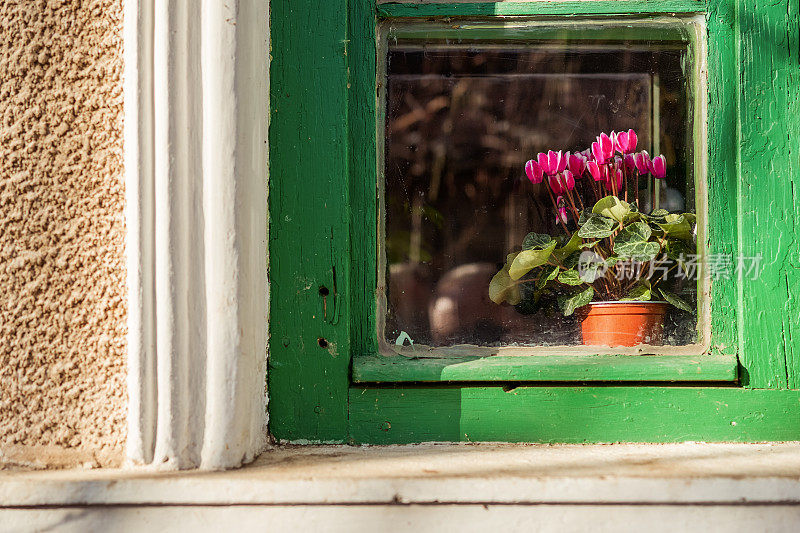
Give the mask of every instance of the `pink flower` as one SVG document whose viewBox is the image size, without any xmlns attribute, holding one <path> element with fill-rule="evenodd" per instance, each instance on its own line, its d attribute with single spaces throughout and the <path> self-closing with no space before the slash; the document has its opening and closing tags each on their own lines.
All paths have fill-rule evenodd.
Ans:
<svg viewBox="0 0 800 533">
<path fill-rule="evenodd" d="M 557 172 L 563 172 L 567 167 L 568 161 L 568 157 L 560 151 L 557 154 Z"/>
<path fill-rule="evenodd" d="M 533 160 L 529 160 L 525 166 L 525 171 L 528 178 L 532 183 L 537 184 L 542 182 L 543 178 L 543 172 L 541 166 L 537 162 Z"/>
<path fill-rule="evenodd" d="M 557 175 L 549 175 L 548 178 L 548 183 L 553 193 L 558 196 L 563 194 L 565 191 Z"/>
<path fill-rule="evenodd" d="M 583 155 L 579 154 L 568 154 L 568 168 L 573 174 L 576 179 L 578 179 L 582 177 L 586 169 L 587 161 Z"/>
<path fill-rule="evenodd" d="M 551 150 L 546 154 L 544 153 L 539 153 L 537 157 L 539 165 L 544 173 L 550 176 L 554 175 L 566 168 L 567 162 L 561 151 L 555 152 Z"/>
<path fill-rule="evenodd" d="M 604 184 L 607 190 L 612 190 L 612 185 L 614 185 L 612 181 L 612 175 L 617 179 L 615 185 L 617 191 L 621 190 L 623 183 L 623 172 L 619 169 L 613 172 L 613 174 L 609 174 L 606 176 Z"/>
<path fill-rule="evenodd" d="M 601 181 L 603 178 L 600 166 L 598 164 L 596 161 L 588 161 L 586 165 L 591 175 L 595 181 Z"/>
<path fill-rule="evenodd" d="M 652 160 L 651 167 L 651 172 L 655 178 L 664 179 L 666 175 L 666 163 L 665 156 L 659 155 Z"/>
<path fill-rule="evenodd" d="M 651 164 L 651 160 L 649 154 L 646 150 L 644 150 L 634 155 L 635 164 L 639 174 L 646 174 L 650 172 Z"/>
<path fill-rule="evenodd" d="M 599 145 L 603 155 L 603 160 L 608 159 L 612 157 L 614 153 L 614 142 L 611 137 L 604 133 L 600 133 L 602 134 L 597 138 L 597 142 Z M 615 135 L 613 131 L 611 135 Z"/>
<path fill-rule="evenodd" d="M 638 139 L 637 135 L 633 129 L 630 129 L 626 132 L 621 132 L 615 135 L 615 146 L 618 151 L 623 154 L 630 154 L 634 152 L 638 143 Z"/>
<path fill-rule="evenodd" d="M 606 157 L 600 144 L 600 142 L 593 142 L 591 148 L 591 150 L 595 160 L 598 165 L 603 165 L 606 161 Z"/>
<path fill-rule="evenodd" d="M 630 171 L 634 170 L 636 167 L 635 159 L 633 154 L 627 153 L 629 154 L 625 154 L 624 159 L 624 163 L 627 170 Z"/>
<path fill-rule="evenodd" d="M 566 190 L 570 191 L 575 188 L 575 182 L 573 173 L 569 170 L 565 170 L 561 176 L 560 180 L 562 185 Z"/>
<path fill-rule="evenodd" d="M 573 174 L 569 170 L 565 170 L 563 173 L 554 175 L 548 177 L 548 182 L 554 194 L 561 195 L 568 191 L 574 190 L 575 182 Z"/>
<path fill-rule="evenodd" d="M 549 163 L 547 153 L 538 153 L 537 158 L 538 165 L 539 165 L 543 172 L 549 174 L 548 170 L 549 168 Z"/>
</svg>

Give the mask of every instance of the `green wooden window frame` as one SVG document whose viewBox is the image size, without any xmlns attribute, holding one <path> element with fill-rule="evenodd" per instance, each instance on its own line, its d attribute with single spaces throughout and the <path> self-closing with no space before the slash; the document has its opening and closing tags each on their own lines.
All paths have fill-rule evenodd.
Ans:
<svg viewBox="0 0 800 533">
<path fill-rule="evenodd" d="M 800 438 L 800 349 L 798 342 L 800 242 L 794 236 L 800 208 L 793 195 L 798 172 L 800 62 L 797 2 L 782 0 L 774 5 L 751 5 L 741 0 L 620 0 L 427 4 L 376 3 L 372 0 L 331 0 L 317 5 L 293 0 L 273 0 L 271 5 L 270 256 L 271 307 L 269 372 L 270 432 L 285 441 L 381 443 L 475 440 L 548 442 L 654 442 L 687 440 L 730 441 L 791 440 Z M 420 362 L 388 361 L 377 357 L 375 300 L 377 244 L 376 29 L 387 18 L 625 16 L 670 16 L 678 14 L 705 16 L 708 36 L 708 234 L 712 252 L 764 257 L 759 279 L 719 280 L 712 286 L 711 353 L 694 356 L 613 356 L 529 358 Z"/>
<path fill-rule="evenodd" d="M 685 44 L 689 58 L 690 108 L 694 126 L 691 161 L 694 167 L 699 242 L 706 243 L 709 213 L 713 213 L 717 224 L 732 224 L 732 213 L 716 203 L 708 209 L 706 169 L 707 149 L 706 29 L 705 16 L 692 13 L 642 16 L 566 17 L 500 17 L 472 19 L 441 17 L 407 17 L 407 6 L 395 5 L 402 16 L 385 18 L 379 23 L 377 35 L 377 76 L 378 98 L 376 128 L 378 161 L 377 170 L 379 224 L 377 236 L 370 234 L 366 238 L 377 243 L 378 262 L 376 304 L 369 312 L 376 315 L 378 346 L 366 353 L 353 353 L 352 380 L 357 383 L 466 381 L 501 381 L 511 379 L 519 381 L 701 381 L 710 382 L 733 381 L 737 378 L 737 359 L 734 351 L 710 347 L 732 345 L 717 334 L 714 345 L 711 338 L 711 316 L 712 287 L 718 297 L 733 290 L 731 279 L 719 279 L 712 285 L 707 275 L 700 282 L 699 341 L 687 346 L 665 347 L 657 357 L 632 357 L 642 350 L 637 347 L 614 351 L 615 357 L 588 347 L 571 347 L 478 349 L 464 355 L 464 348 L 395 348 L 384 340 L 382 319 L 385 315 L 385 281 L 381 275 L 386 268 L 382 262 L 383 216 L 380 212 L 383 181 L 383 133 L 385 129 L 385 69 L 389 43 L 397 39 L 426 41 L 445 38 L 460 42 L 513 41 L 544 41 L 550 39 L 596 39 L 626 41 L 670 41 Z M 719 321 L 726 322 L 731 318 L 717 312 Z M 701 246 L 698 253 L 705 254 L 708 247 Z M 519 357 L 520 352 L 536 357 Z M 491 355 L 476 355 L 489 350 Z M 392 356 L 400 350 L 404 356 Z"/>
</svg>

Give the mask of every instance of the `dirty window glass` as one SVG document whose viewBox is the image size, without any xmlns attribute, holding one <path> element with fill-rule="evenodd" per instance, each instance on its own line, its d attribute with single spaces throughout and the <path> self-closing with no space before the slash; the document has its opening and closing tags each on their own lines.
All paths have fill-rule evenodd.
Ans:
<svg viewBox="0 0 800 533">
<path fill-rule="evenodd" d="M 383 163 L 383 204 L 386 295 L 384 337 L 387 344 L 515 346 L 557 346 L 582 344 L 580 311 L 566 317 L 558 306 L 556 293 L 534 303 L 530 295 L 515 305 L 499 305 L 489 300 L 489 283 L 511 252 L 518 251 L 529 232 L 556 236 L 565 232 L 547 187 L 531 183 L 525 172 L 526 162 L 549 150 L 577 153 L 588 149 L 602 132 L 636 130 L 639 150 L 665 155 L 666 178 L 641 182 L 636 192 L 626 190 L 642 212 L 664 209 L 671 212 L 695 212 L 695 191 L 691 68 L 686 41 L 616 41 L 571 38 L 517 41 L 392 38 L 385 50 L 385 148 Z M 696 315 L 670 307 L 665 314 L 662 339 L 652 344 L 685 345 L 698 341 Z M 683 302 L 696 309 L 698 282 L 688 277 L 675 285 Z M 575 195 L 594 186 L 588 174 L 575 180 Z"/>
</svg>

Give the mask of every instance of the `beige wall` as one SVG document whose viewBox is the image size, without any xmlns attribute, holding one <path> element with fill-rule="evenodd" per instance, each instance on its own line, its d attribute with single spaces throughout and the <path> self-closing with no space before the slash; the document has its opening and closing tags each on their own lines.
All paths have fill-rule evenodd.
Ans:
<svg viewBox="0 0 800 533">
<path fill-rule="evenodd" d="M 0 462 L 46 461 L 52 464 L 93 458 L 102 464 L 115 461 L 122 451 L 125 431 L 125 298 L 122 137 L 122 0 L 1 0 L 0 5 L 0 167 Z"/>
</svg>

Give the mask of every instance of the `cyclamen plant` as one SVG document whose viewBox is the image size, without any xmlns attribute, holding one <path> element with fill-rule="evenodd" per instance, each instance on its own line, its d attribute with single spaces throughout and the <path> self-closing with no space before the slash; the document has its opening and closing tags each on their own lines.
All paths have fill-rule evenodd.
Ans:
<svg viewBox="0 0 800 533">
<path fill-rule="evenodd" d="M 533 184 L 546 187 L 554 210 L 556 222 L 563 230 L 563 235 L 529 233 L 523 241 L 521 251 L 508 255 L 505 267 L 493 277 L 489 287 L 489 297 L 496 303 L 523 304 L 529 311 L 554 297 L 565 316 L 593 301 L 665 301 L 682 310 L 692 312 L 692 307 L 674 293 L 675 270 L 684 267 L 684 259 L 696 251 L 695 237 L 696 217 L 691 213 L 670 213 L 660 208 L 646 214 L 640 210 L 640 180 L 660 180 L 666 178 L 666 159 L 662 154 L 652 159 L 646 150 L 636 152 L 638 137 L 633 129 L 626 132 L 601 133 L 587 150 L 577 153 L 548 151 L 527 162 L 524 170 Z M 586 183 L 576 188 L 583 179 Z M 653 181 L 651 190 L 657 190 Z"/>
</svg>

